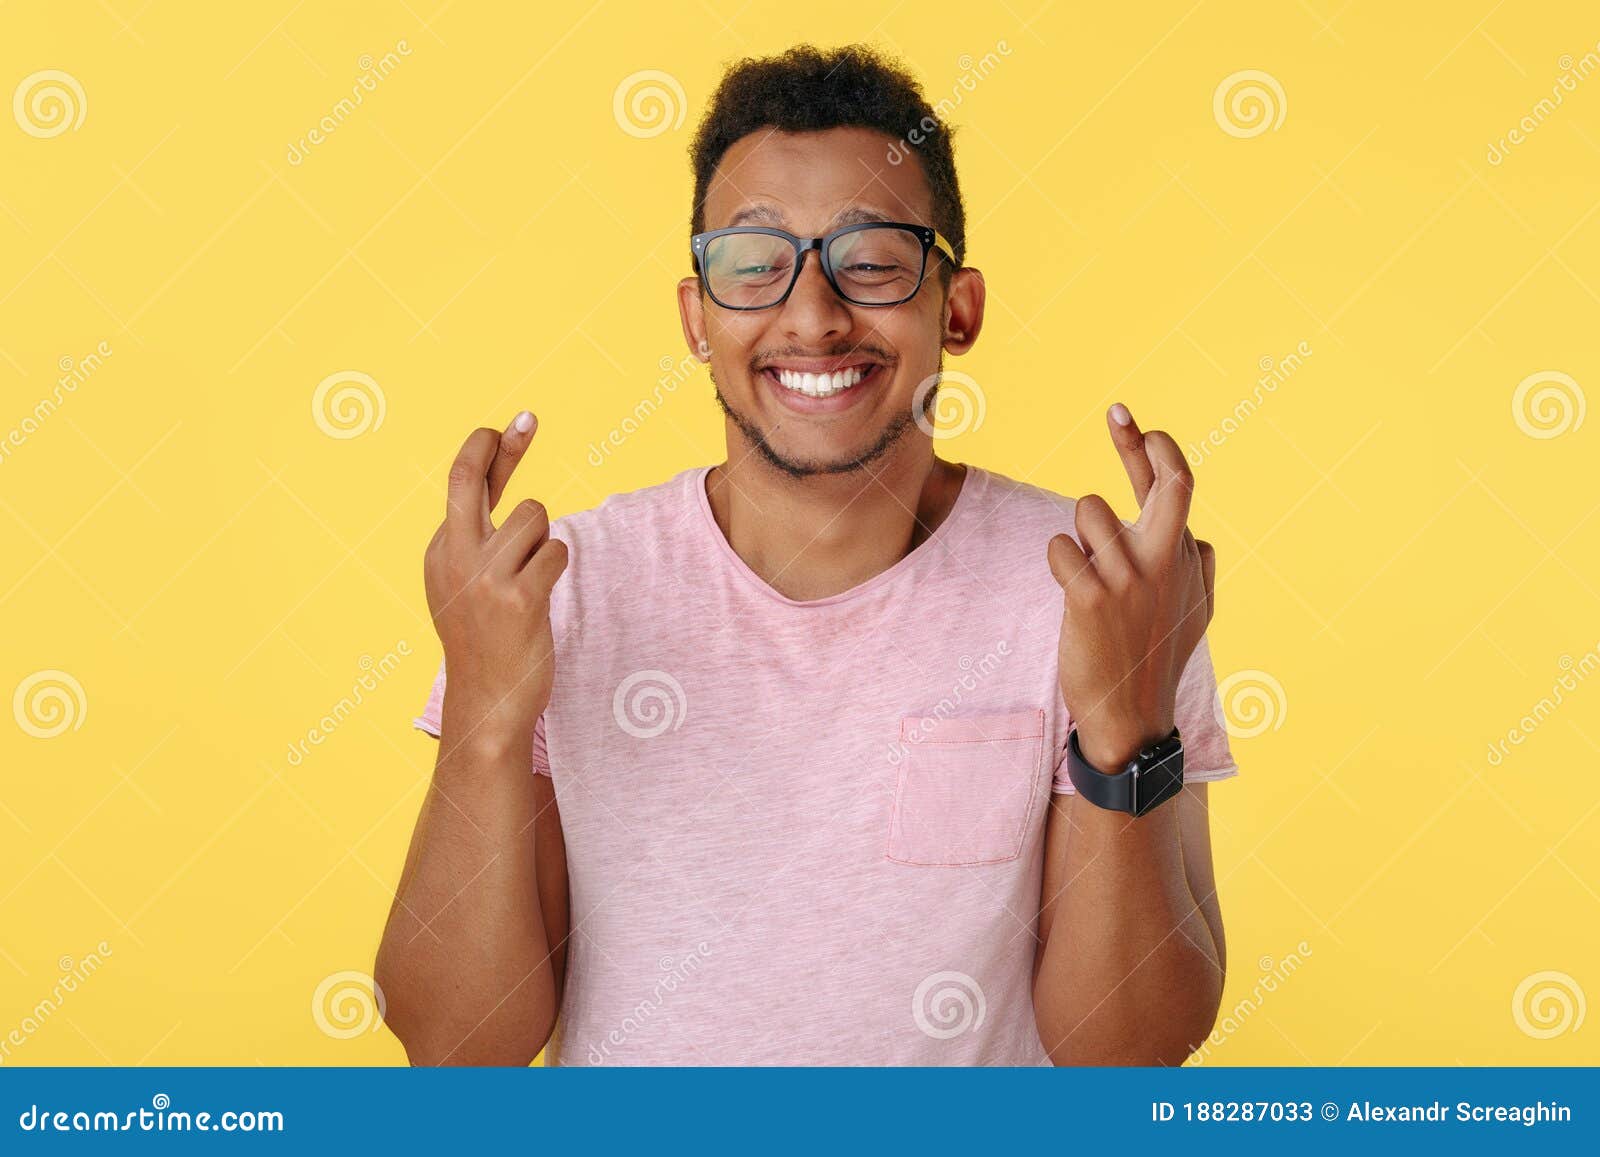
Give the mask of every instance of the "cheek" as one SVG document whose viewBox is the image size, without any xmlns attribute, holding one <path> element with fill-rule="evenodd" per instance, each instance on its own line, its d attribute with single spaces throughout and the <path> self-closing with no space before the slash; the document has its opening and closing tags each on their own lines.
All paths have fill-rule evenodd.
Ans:
<svg viewBox="0 0 1600 1157">
<path fill-rule="evenodd" d="M 922 310 L 915 314 L 894 318 L 887 324 L 880 326 L 875 337 L 896 351 L 898 355 L 896 390 L 910 394 L 922 380 L 938 371 L 942 341 L 941 315 L 935 311 Z"/>
<path fill-rule="evenodd" d="M 708 313 L 707 338 L 715 362 L 729 373 L 739 370 L 747 370 L 751 359 L 760 347 L 761 324 L 719 309 L 716 314 Z"/>
</svg>

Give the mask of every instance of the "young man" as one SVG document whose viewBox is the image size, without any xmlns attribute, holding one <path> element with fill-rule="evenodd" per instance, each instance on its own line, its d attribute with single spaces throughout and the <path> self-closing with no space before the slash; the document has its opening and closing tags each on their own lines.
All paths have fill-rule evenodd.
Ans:
<svg viewBox="0 0 1600 1157">
<path fill-rule="evenodd" d="M 542 1049 L 559 1064 L 1179 1064 L 1210 1032 L 1220 999 L 1225 954 L 1211 861 L 1205 782 L 1234 774 L 1204 632 L 1212 614 L 1214 554 L 1185 528 L 1193 480 L 1176 442 L 1113 406 L 1107 425 L 1141 509 L 1130 525 L 1097 495 L 1075 501 L 934 455 L 930 413 L 943 354 L 970 350 L 984 322 L 984 278 L 964 263 L 963 211 L 949 140 L 911 78 L 863 48 L 741 62 L 726 76 L 694 141 L 693 276 L 677 286 L 684 337 L 708 361 L 726 419 L 727 459 L 550 523 L 538 502 L 522 502 L 496 528 L 490 515 L 535 432 L 532 414 L 469 436 L 450 472 L 446 516 L 425 553 L 426 589 L 445 659 L 418 726 L 440 737 L 438 757 L 375 968 L 390 1023 L 416 1064 L 526 1064 Z"/>
</svg>

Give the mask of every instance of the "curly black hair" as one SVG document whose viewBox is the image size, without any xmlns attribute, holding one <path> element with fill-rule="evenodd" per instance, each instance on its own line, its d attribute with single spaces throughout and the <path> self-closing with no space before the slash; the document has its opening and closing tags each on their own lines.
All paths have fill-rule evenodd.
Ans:
<svg viewBox="0 0 1600 1157">
<path fill-rule="evenodd" d="M 933 226 L 951 243 L 959 266 L 965 257 L 965 211 L 959 188 L 949 127 L 939 119 L 911 72 L 866 45 L 852 44 L 826 51 L 805 43 L 773 57 L 742 59 L 729 67 L 698 127 L 689 152 L 695 180 L 690 233 L 704 230 L 704 202 L 714 169 L 731 146 L 746 135 L 768 127 L 787 132 L 819 131 L 839 127 L 861 127 L 878 130 L 893 140 L 900 154 L 918 156 L 932 195 Z"/>
</svg>

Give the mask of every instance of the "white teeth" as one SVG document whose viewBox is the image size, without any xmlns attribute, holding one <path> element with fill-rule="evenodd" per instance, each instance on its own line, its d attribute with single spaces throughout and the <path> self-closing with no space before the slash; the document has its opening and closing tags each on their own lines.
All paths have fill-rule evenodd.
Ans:
<svg viewBox="0 0 1600 1157">
<path fill-rule="evenodd" d="M 780 369 L 776 372 L 780 381 L 785 388 L 814 397 L 828 397 L 841 392 L 859 383 L 868 368 L 857 366 L 831 374 L 816 374 Z"/>
</svg>

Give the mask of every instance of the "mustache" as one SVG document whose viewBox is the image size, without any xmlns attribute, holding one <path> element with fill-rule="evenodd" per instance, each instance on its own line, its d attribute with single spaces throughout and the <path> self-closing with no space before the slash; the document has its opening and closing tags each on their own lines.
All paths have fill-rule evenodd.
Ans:
<svg viewBox="0 0 1600 1157">
<path fill-rule="evenodd" d="M 875 360 L 886 366 L 893 366 L 900 360 L 893 352 L 875 345 L 860 343 L 846 343 L 823 349 L 806 349 L 799 347 L 787 347 L 780 349 L 764 351 L 751 359 L 749 368 L 754 372 L 758 372 L 774 362 L 786 359 L 817 358 L 834 358 L 859 356 Z"/>
</svg>

